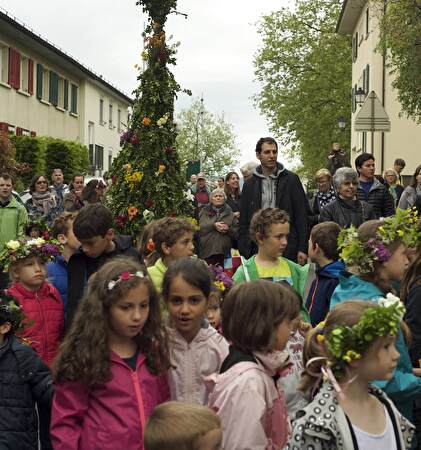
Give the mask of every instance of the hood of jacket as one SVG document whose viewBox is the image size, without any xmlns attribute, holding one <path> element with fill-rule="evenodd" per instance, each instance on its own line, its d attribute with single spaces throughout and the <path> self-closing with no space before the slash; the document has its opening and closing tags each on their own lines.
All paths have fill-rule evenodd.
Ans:
<svg viewBox="0 0 421 450">
<path fill-rule="evenodd" d="M 183 349 L 187 348 L 194 344 L 204 343 L 211 339 L 221 343 L 225 342 L 225 338 L 215 329 L 207 323 L 205 327 L 200 328 L 199 332 L 189 344 L 182 335 L 179 333 L 177 329 L 173 328 L 167 328 L 170 342 L 172 347 L 173 346 L 176 348 Z"/>
<path fill-rule="evenodd" d="M 270 178 L 274 179 L 278 178 L 278 176 L 286 170 L 282 163 L 277 162 L 276 164 L 276 168 L 273 172 L 269 177 Z M 257 176 L 259 178 L 264 179 L 269 178 L 262 174 L 262 167 L 263 166 L 259 165 L 253 170 L 253 175 Z"/>
<path fill-rule="evenodd" d="M 338 278 L 341 273 L 345 270 L 345 264 L 341 261 L 333 261 L 333 262 L 321 268 L 318 268 L 316 272 L 319 275 L 330 278 Z"/>
<path fill-rule="evenodd" d="M 376 286 L 372 283 L 364 280 L 357 276 L 345 271 L 339 275 L 339 283 L 332 296 L 330 306 L 330 310 L 337 304 L 343 301 L 355 299 L 366 300 L 374 300 L 385 297 L 385 294 Z"/>
<path fill-rule="evenodd" d="M 44 282 L 41 286 L 37 291 L 30 291 L 26 289 L 19 283 L 15 281 L 7 291 L 8 294 L 14 297 L 19 300 L 27 299 L 30 300 L 36 299 L 40 297 L 53 297 L 56 301 L 61 302 L 61 299 L 55 287 L 49 283 Z"/>
</svg>

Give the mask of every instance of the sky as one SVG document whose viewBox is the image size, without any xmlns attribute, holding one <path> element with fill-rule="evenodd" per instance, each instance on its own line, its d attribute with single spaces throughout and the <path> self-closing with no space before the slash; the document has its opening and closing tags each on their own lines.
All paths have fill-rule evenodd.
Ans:
<svg viewBox="0 0 421 450">
<path fill-rule="evenodd" d="M 254 106 L 251 98 L 260 88 L 254 80 L 253 56 L 261 45 L 261 40 L 257 32 L 257 23 L 260 17 L 286 6 L 293 4 L 293 0 L 178 0 L 177 10 L 188 15 L 187 19 L 179 15 L 171 15 L 166 25 L 167 36 L 174 35 L 174 41 L 181 41 L 177 57 L 177 66 L 170 66 L 181 86 L 192 91 L 194 98 L 203 95 L 205 108 L 215 114 L 224 114 L 225 120 L 233 125 L 241 153 L 240 164 L 255 159 L 254 152 L 255 143 L 259 138 L 270 134 L 265 119 Z M 146 19 L 135 0 L 74 0 L 70 2 L 47 0 L 30 1 L 26 0 L 0 0 L 0 6 L 36 32 L 111 82 L 124 92 L 130 94 L 137 85 L 135 64 L 139 63 L 143 44 L 141 35 Z M 192 99 L 183 93 L 176 104 L 176 111 L 189 107 Z"/>
</svg>

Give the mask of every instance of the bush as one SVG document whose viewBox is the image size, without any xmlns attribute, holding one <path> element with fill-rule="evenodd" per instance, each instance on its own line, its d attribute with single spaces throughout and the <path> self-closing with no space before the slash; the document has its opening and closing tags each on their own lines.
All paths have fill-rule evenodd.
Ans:
<svg viewBox="0 0 421 450">
<path fill-rule="evenodd" d="M 53 169 L 59 168 L 63 171 L 65 182 L 69 182 L 72 177 L 75 173 L 86 173 L 89 166 L 88 147 L 76 142 L 46 137 L 12 136 L 16 149 L 16 160 L 21 163 L 27 163 L 31 169 L 21 177 L 22 182 L 25 187 L 29 186 L 31 178 L 37 174 L 43 174 L 50 180 Z"/>
</svg>

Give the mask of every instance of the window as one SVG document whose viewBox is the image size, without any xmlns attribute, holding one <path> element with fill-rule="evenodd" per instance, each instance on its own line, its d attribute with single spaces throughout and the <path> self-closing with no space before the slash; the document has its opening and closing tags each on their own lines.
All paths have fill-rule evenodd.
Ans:
<svg viewBox="0 0 421 450">
<path fill-rule="evenodd" d="M 367 132 L 362 132 L 362 150 L 365 154 L 367 151 Z"/>
<path fill-rule="evenodd" d="M 357 108 L 356 97 L 357 88 L 357 85 L 356 84 L 352 90 L 352 112 L 356 113 L 355 112 Z"/>
<path fill-rule="evenodd" d="M 110 102 L 109 107 L 109 128 L 112 129 L 113 127 L 113 106 Z"/>
<path fill-rule="evenodd" d="M 118 132 L 121 132 L 121 110 L 119 107 L 117 114 L 117 126 Z"/>
<path fill-rule="evenodd" d="M 369 80 L 370 66 L 367 64 L 366 68 L 364 72 L 364 90 L 367 95 L 369 94 L 370 90 L 370 84 Z"/>
<path fill-rule="evenodd" d="M 89 164 L 94 171 L 94 165 L 95 161 L 94 154 L 94 144 L 89 144 Z"/>
<path fill-rule="evenodd" d="M 65 109 L 64 108 L 64 82 L 65 80 L 61 77 L 59 77 L 58 80 L 58 107 Z"/>
<path fill-rule="evenodd" d="M 42 94 L 41 98 L 45 101 L 48 101 L 49 99 L 50 85 L 50 81 L 49 70 L 43 68 L 42 73 Z"/>
<path fill-rule="evenodd" d="M 29 59 L 26 57 L 21 55 L 21 60 L 20 64 L 21 68 L 20 73 L 20 89 L 25 92 L 29 92 Z"/>
<path fill-rule="evenodd" d="M 104 123 L 104 101 L 101 97 L 100 99 L 99 108 L 99 121 L 100 125 L 103 125 Z"/>
<path fill-rule="evenodd" d="M 0 82 L 7 83 L 8 81 L 9 63 L 9 48 L 0 43 Z"/>
<path fill-rule="evenodd" d="M 77 114 L 78 110 L 78 88 L 75 84 L 71 84 L 71 107 L 70 112 L 73 114 Z"/>
<path fill-rule="evenodd" d="M 97 170 L 103 170 L 104 166 L 104 150 L 102 146 L 96 145 L 95 146 L 95 165 Z"/>
<path fill-rule="evenodd" d="M 352 48 L 353 60 L 354 62 L 357 60 L 358 56 L 358 42 L 359 44 L 358 37 L 358 32 L 356 32 L 355 35 L 352 40 Z"/>
<path fill-rule="evenodd" d="M 108 155 L 108 170 L 110 170 L 112 166 L 113 154 L 112 150 L 109 150 Z"/>
<path fill-rule="evenodd" d="M 370 12 L 368 7 L 366 10 L 365 16 L 365 20 L 366 36 L 366 40 L 369 34 L 370 18 Z"/>
</svg>

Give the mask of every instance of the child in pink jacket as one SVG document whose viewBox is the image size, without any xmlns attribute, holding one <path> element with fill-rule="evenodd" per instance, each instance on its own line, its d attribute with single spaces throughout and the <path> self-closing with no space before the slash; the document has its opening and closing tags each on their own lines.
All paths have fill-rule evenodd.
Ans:
<svg viewBox="0 0 421 450">
<path fill-rule="evenodd" d="M 231 450 L 254 450 L 258 449 L 275 450 L 283 449 L 287 442 L 289 429 L 288 418 L 283 394 L 276 389 L 277 374 L 288 364 L 288 355 L 284 350 L 300 308 L 295 296 L 283 285 L 263 280 L 257 280 L 233 287 L 224 301 L 222 314 L 224 327 L 224 334 L 232 344 L 229 355 L 223 363 L 219 374 L 212 375 L 207 381 L 213 388 L 209 396 L 208 404 L 220 417 L 224 431 L 223 440 L 223 448 Z"/>
<path fill-rule="evenodd" d="M 211 276 L 209 270 L 203 261 L 193 258 L 181 258 L 170 265 L 164 277 L 162 293 L 173 325 L 168 331 L 171 363 L 172 367 L 169 373 L 171 394 L 172 400 L 192 402 L 206 405 L 208 397 L 208 390 L 204 378 L 219 370 L 223 361 L 228 354 L 228 343 L 215 329 L 207 324 L 204 320 L 207 310 L 211 286 Z"/>
<path fill-rule="evenodd" d="M 167 372 L 169 361 L 165 331 L 161 326 L 161 313 L 158 295 L 150 280 L 142 271 L 138 263 L 129 258 L 117 257 L 104 264 L 99 271 L 90 278 L 87 291 L 58 355 L 54 368 L 55 392 L 53 401 L 51 425 L 51 439 L 54 450 L 104 450 L 109 449 L 142 450 L 145 425 L 155 406 L 170 399 Z"/>
</svg>

